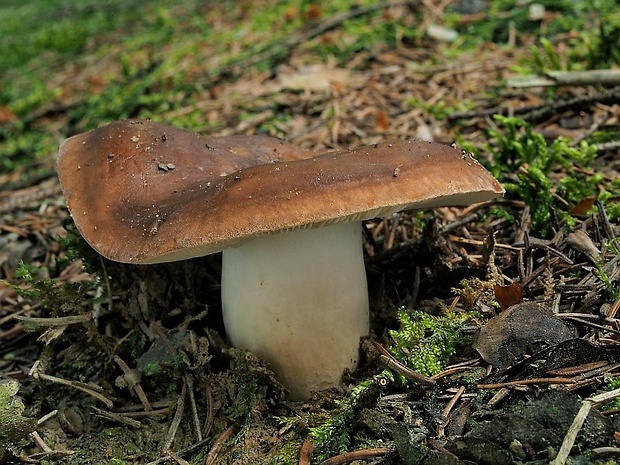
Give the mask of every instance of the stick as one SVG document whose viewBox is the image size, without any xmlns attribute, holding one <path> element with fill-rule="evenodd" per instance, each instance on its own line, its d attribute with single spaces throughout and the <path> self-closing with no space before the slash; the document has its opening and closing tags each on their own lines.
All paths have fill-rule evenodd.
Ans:
<svg viewBox="0 0 620 465">
<path fill-rule="evenodd" d="M 390 449 L 386 448 L 373 448 L 371 449 L 359 450 L 345 453 L 328 459 L 322 462 L 320 465 L 343 465 L 352 462 L 356 460 L 362 460 L 371 458 L 380 457 L 384 456 L 390 452 Z"/>
<path fill-rule="evenodd" d="M 300 450 L 298 465 L 311 465 L 312 461 L 312 454 L 314 449 L 314 445 L 309 437 L 303 443 Z"/>
</svg>

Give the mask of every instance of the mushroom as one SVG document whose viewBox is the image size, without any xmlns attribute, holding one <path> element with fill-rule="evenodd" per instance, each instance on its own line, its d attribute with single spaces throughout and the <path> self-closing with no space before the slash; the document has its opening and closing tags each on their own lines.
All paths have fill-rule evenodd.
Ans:
<svg viewBox="0 0 620 465">
<path fill-rule="evenodd" d="M 369 333 L 368 302 L 361 232 L 361 220 L 388 215 L 406 209 L 422 209 L 453 205 L 465 205 L 489 200 L 503 193 L 501 185 L 468 154 L 444 145 L 415 141 L 398 141 L 319 155 L 272 138 L 256 136 L 207 137 L 144 120 L 128 120 L 114 123 L 67 139 L 60 147 L 57 170 L 69 210 L 80 233 L 95 250 L 111 260 L 128 263 L 148 264 L 180 260 L 222 251 L 222 309 L 226 331 L 232 345 L 248 349 L 265 360 L 295 400 L 307 398 L 312 391 L 339 385 L 344 370 L 356 368 L 360 338 Z"/>
</svg>

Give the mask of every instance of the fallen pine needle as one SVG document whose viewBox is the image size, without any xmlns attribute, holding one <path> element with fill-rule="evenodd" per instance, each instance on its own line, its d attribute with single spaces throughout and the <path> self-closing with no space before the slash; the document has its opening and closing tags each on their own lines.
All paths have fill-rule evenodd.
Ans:
<svg viewBox="0 0 620 465">
<path fill-rule="evenodd" d="M 513 387 L 526 385 L 541 384 L 571 384 L 575 382 L 575 380 L 571 378 L 535 378 L 531 379 L 521 380 L 501 383 L 487 384 L 479 384 L 476 386 L 480 389 L 499 389 L 509 387 Z"/>
<path fill-rule="evenodd" d="M 370 448 L 372 449 L 367 449 L 348 452 L 328 459 L 320 463 L 320 465 L 343 465 L 352 462 L 356 460 L 363 460 L 371 458 L 380 457 L 385 455 L 391 451 L 387 448 Z"/>
<path fill-rule="evenodd" d="M 568 458 L 577 436 L 583 425 L 591 409 L 597 406 L 611 401 L 619 397 L 620 397 L 620 389 L 614 390 L 600 394 L 584 400 L 580 409 L 574 419 L 566 434 L 556 457 L 551 463 L 551 465 L 564 465 Z"/>
<path fill-rule="evenodd" d="M 233 428 L 232 426 L 227 429 L 217 438 L 207 456 L 205 460 L 205 465 L 213 465 L 219 453 L 225 442 L 231 438 L 233 434 Z"/>
</svg>

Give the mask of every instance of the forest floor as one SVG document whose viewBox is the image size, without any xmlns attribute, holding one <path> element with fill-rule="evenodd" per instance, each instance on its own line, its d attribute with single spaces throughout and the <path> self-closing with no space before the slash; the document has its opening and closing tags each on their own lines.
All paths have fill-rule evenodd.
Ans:
<svg viewBox="0 0 620 465">
<path fill-rule="evenodd" d="M 264 2 L 82 1 L 6 1 L 0 10 L 0 283 L 0 460 L 10 463 L 115 464 L 169 463 L 300 464 L 616 463 L 620 458 L 620 213 L 620 16 L 614 1 L 517 3 L 508 1 Z M 144 266 L 123 265 L 102 258 L 81 239 L 67 210 L 54 165 L 59 144 L 66 138 L 123 118 L 143 118 L 213 136 L 264 134 L 284 139 L 303 148 L 324 152 L 397 139 L 420 139 L 459 147 L 472 153 L 505 186 L 505 197 L 473 206 L 401 213 L 365 222 L 365 257 L 371 304 L 371 335 L 362 342 L 359 369 L 346 375 L 342 386 L 294 403 L 261 360 L 227 344 L 220 309 L 220 256 L 214 255 L 172 264 Z"/>
</svg>

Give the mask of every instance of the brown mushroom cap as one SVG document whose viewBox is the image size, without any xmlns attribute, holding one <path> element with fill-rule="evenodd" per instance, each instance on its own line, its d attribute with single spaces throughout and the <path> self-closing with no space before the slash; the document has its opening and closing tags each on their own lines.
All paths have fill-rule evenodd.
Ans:
<svg viewBox="0 0 620 465">
<path fill-rule="evenodd" d="M 57 169 L 68 207 L 80 232 L 96 251 L 113 260 L 131 263 L 154 263 L 178 260 L 217 252 L 239 244 L 249 238 L 286 230 L 321 226 L 346 221 L 357 221 L 390 214 L 405 209 L 421 209 L 440 206 L 463 205 L 489 200 L 503 193 L 501 185 L 469 155 L 451 147 L 428 142 L 398 141 L 319 155 L 269 137 L 249 136 L 211 138 L 144 120 L 118 122 L 67 139 L 60 148 Z"/>
</svg>

